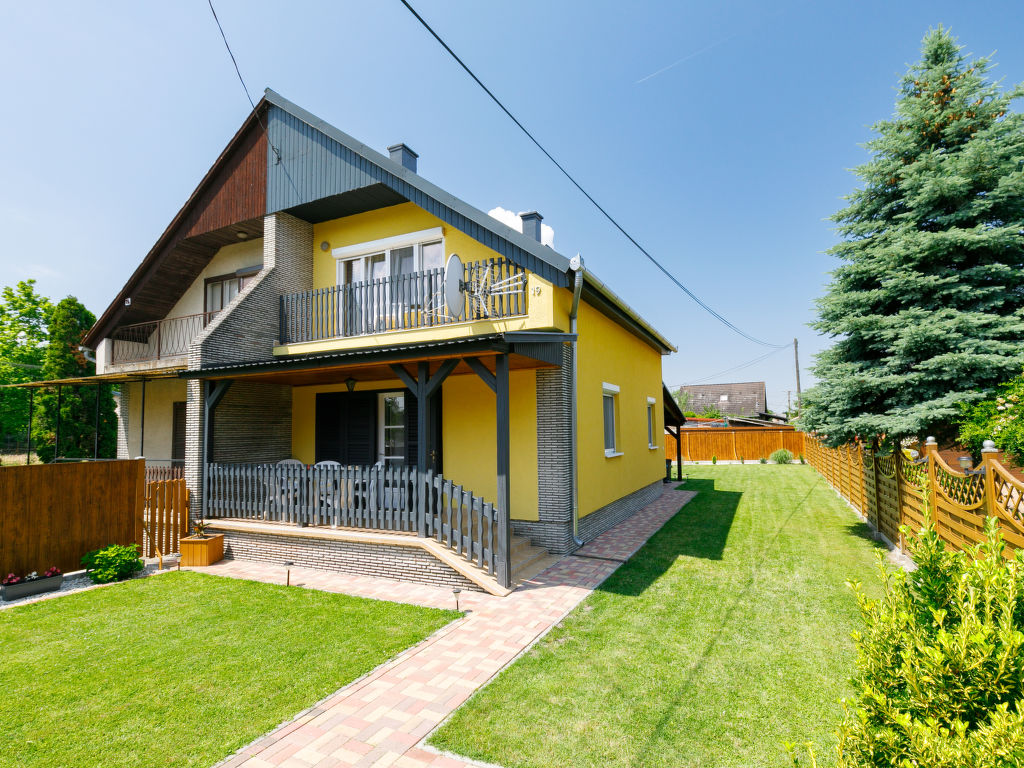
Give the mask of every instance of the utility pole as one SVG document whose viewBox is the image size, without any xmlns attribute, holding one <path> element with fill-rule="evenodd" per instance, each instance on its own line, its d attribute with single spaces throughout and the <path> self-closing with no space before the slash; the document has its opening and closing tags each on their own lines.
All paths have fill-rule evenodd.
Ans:
<svg viewBox="0 0 1024 768">
<path fill-rule="evenodd" d="M 787 390 L 787 415 L 788 415 L 792 408 L 791 407 L 791 396 L 792 392 L 791 390 Z"/>
<path fill-rule="evenodd" d="M 795 337 L 793 342 L 794 352 L 795 367 L 796 379 L 797 405 L 797 412 L 799 413 L 801 409 L 801 395 L 800 374 L 800 370 L 798 352 L 798 342 Z"/>
</svg>

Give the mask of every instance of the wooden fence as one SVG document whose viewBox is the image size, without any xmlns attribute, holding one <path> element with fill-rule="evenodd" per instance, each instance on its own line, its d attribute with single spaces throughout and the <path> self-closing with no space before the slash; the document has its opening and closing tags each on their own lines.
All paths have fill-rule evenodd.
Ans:
<svg viewBox="0 0 1024 768">
<path fill-rule="evenodd" d="M 146 489 L 145 506 L 142 515 L 142 529 L 139 541 L 142 557 L 155 557 L 179 551 L 179 539 L 189 533 L 189 493 L 183 478 L 147 482 Z"/>
<path fill-rule="evenodd" d="M 757 462 L 760 458 L 767 458 L 777 449 L 787 449 L 796 457 L 805 453 L 804 434 L 791 427 L 734 427 L 726 428 L 710 427 L 688 428 L 684 427 L 679 430 L 682 443 L 682 458 L 686 461 L 709 461 L 713 458 L 720 460 L 740 460 Z M 675 437 L 666 433 L 666 458 L 675 461 L 677 456 Z"/>
<path fill-rule="evenodd" d="M 826 447 L 811 435 L 805 437 L 808 462 L 853 506 L 890 541 L 904 547 L 900 526 L 906 525 L 913 534 L 924 524 L 924 494 L 928 494 L 931 506 L 931 518 L 940 537 L 953 549 L 964 549 L 983 540 L 983 525 L 986 517 L 993 516 L 998 520 L 1009 553 L 1024 546 L 1024 487 L 1001 462 L 1002 453 L 991 449 L 984 450 L 982 465 L 978 470 L 960 471 L 949 466 L 939 454 L 937 444 L 925 443 L 925 456 L 915 462 L 897 452 L 882 455 L 862 446 Z"/>
<path fill-rule="evenodd" d="M 141 460 L 129 460 L 2 467 L 0 471 L 0 572 L 21 575 L 33 571 L 41 572 L 54 565 L 66 572 L 81 569 L 80 558 L 88 551 L 114 543 L 129 544 L 139 541 L 141 521 L 137 511 L 142 509 L 145 491 L 145 463 Z"/>
</svg>

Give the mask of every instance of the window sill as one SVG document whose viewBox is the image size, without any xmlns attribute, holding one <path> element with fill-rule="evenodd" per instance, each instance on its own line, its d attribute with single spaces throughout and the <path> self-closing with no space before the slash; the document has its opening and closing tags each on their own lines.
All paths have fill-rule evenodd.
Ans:
<svg viewBox="0 0 1024 768">
<path fill-rule="evenodd" d="M 608 458 L 620 457 L 620 456 L 624 455 L 623 452 L 620 452 L 606 449 L 604 453 L 605 457 Z"/>
</svg>

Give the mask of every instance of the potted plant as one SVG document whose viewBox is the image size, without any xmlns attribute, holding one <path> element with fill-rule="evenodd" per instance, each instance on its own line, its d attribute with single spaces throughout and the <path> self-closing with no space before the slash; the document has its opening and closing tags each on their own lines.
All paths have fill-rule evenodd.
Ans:
<svg viewBox="0 0 1024 768">
<path fill-rule="evenodd" d="M 53 565 L 41 575 L 34 571 L 23 577 L 10 573 L 0 581 L 0 599 L 7 600 L 14 600 L 59 589 L 63 581 L 62 571 Z"/>
<path fill-rule="evenodd" d="M 223 534 L 210 534 L 206 533 L 211 523 L 201 520 L 193 523 L 193 535 L 180 538 L 180 565 L 188 567 L 204 567 L 214 564 L 223 558 Z"/>
</svg>

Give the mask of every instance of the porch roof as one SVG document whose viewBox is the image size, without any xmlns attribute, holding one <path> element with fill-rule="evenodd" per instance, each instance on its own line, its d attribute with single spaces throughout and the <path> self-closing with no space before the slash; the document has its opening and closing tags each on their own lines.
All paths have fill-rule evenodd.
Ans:
<svg viewBox="0 0 1024 768">
<path fill-rule="evenodd" d="M 551 332 L 508 332 L 468 338 L 394 345 L 251 361 L 180 371 L 178 375 L 185 378 L 212 379 L 256 378 L 294 385 L 306 385 L 336 382 L 340 373 L 358 381 L 393 379 L 396 375 L 390 365 L 410 362 L 427 362 L 439 366 L 444 360 L 478 357 L 489 369 L 488 360 L 500 354 L 509 353 L 509 367 L 515 369 L 560 366 L 562 358 L 561 346 L 575 339 L 574 334 Z M 472 369 L 463 361 L 455 371 L 469 373 Z"/>
<path fill-rule="evenodd" d="M 167 378 L 178 378 L 183 370 L 183 366 L 169 368 L 163 368 L 158 371 L 143 371 L 117 372 L 81 377 L 75 377 L 60 379 L 42 380 L 3 385 L 4 388 L 41 388 L 57 386 L 89 385 L 106 383 L 116 384 Z"/>
</svg>

